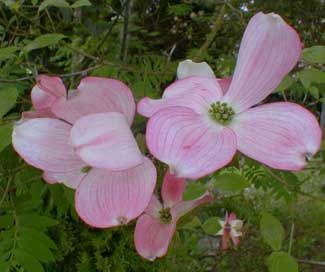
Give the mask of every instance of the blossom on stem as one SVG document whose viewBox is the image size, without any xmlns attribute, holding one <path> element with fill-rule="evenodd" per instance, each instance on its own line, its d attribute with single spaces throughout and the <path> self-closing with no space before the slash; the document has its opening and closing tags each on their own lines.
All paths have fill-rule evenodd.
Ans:
<svg viewBox="0 0 325 272">
<path fill-rule="evenodd" d="M 306 109 L 297 104 L 289 102 L 278 102 L 255 106 L 270 94 L 279 84 L 285 75 L 293 69 L 300 57 L 301 51 L 301 43 L 298 35 L 294 29 L 290 26 L 278 15 L 273 13 L 265 14 L 261 12 L 252 17 L 245 31 L 240 47 L 235 71 L 229 86 L 221 84 L 218 79 L 211 77 L 211 71 L 205 67 L 203 71 L 204 76 L 195 72 L 196 68 L 187 67 L 195 65 L 189 62 L 181 64 L 177 74 L 182 78 L 166 88 L 161 99 L 156 100 L 146 97 L 138 103 L 138 113 L 150 118 L 147 126 L 146 141 L 150 152 L 159 160 L 166 163 L 178 177 L 196 179 L 209 174 L 226 165 L 231 161 L 237 150 L 244 154 L 273 168 L 285 170 L 302 170 L 306 165 L 306 161 L 319 150 L 321 143 L 321 130 L 318 122 L 314 115 Z M 191 75 L 186 77 L 189 70 Z M 187 71 L 181 72 L 186 67 Z M 228 91 L 223 91 L 222 86 Z"/>
<path fill-rule="evenodd" d="M 221 228 L 215 235 L 219 235 L 222 236 L 222 249 L 227 251 L 228 247 L 228 241 L 231 239 L 234 245 L 238 246 L 240 241 L 239 238 L 242 234 L 241 229 L 243 225 L 243 221 L 238 219 L 236 219 L 236 214 L 232 212 L 229 216 L 227 211 L 225 215 L 225 220 L 219 220 L 219 221 Z"/>
<path fill-rule="evenodd" d="M 94 77 L 87 77 L 82 79 L 74 96 L 68 99 L 64 96 L 60 96 L 53 101 L 53 96 L 46 96 L 43 100 L 33 99 L 34 106 L 37 110 L 42 109 L 42 105 L 50 105 L 47 110 L 51 113 L 45 117 L 39 118 L 24 118 L 16 124 L 13 131 L 12 140 L 14 148 L 27 163 L 44 171 L 43 178 L 50 183 L 60 182 L 71 188 L 76 189 L 75 198 L 76 210 L 83 221 L 92 226 L 102 228 L 111 227 L 127 223 L 141 214 L 149 203 L 156 181 L 156 170 L 152 162 L 141 154 L 130 128 L 135 112 L 135 103 L 130 89 L 124 84 L 118 80 Z M 51 80 L 57 84 L 57 89 L 66 90 L 61 80 Z M 44 83 L 43 89 L 52 89 L 53 85 Z"/>
<path fill-rule="evenodd" d="M 213 197 L 207 192 L 200 197 L 196 199 L 188 201 L 183 201 L 183 194 L 185 189 L 186 183 L 185 179 L 175 177 L 167 170 L 163 182 L 161 196 L 162 194 L 163 205 L 154 194 L 153 195 L 148 206 L 145 211 L 145 213 L 138 218 L 135 229 L 134 239 L 137 252 L 143 257 L 153 262 L 157 258 L 164 256 L 167 252 L 170 243 L 175 232 L 178 219 L 198 206 L 203 204 L 212 200 Z"/>
</svg>

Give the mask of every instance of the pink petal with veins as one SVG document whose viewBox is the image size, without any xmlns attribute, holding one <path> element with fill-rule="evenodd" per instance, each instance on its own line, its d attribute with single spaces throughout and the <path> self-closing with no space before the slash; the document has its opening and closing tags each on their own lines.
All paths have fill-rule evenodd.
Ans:
<svg viewBox="0 0 325 272">
<path fill-rule="evenodd" d="M 156 182 L 156 170 L 154 165 L 148 158 L 144 157 L 144 163 L 136 167 L 120 171 L 111 171 L 100 169 L 91 169 L 82 181 L 77 189 L 75 199 L 75 204 L 77 212 L 82 220 L 86 223 L 94 227 L 101 228 L 107 228 L 126 224 L 141 214 L 147 206 L 151 198 Z"/>
<path fill-rule="evenodd" d="M 30 119 L 16 124 L 13 131 L 12 138 L 13 145 L 15 149 L 19 154 L 28 164 L 46 171 L 55 172 L 65 172 L 81 170 L 85 165 L 74 152 L 73 148 L 68 144 L 71 127 L 70 125 L 60 120 L 48 118 L 36 118 L 34 119 Z"/>
<path fill-rule="evenodd" d="M 195 179 L 205 176 L 224 166 L 230 162 L 236 151 L 236 137 L 234 133 L 231 129 L 212 124 L 205 120 L 203 116 L 198 114 L 191 109 L 180 107 L 171 107 L 159 111 L 150 119 L 147 126 L 146 139 L 147 144 L 150 151 L 156 158 L 170 166 L 170 172 L 178 177 L 183 177 Z"/>
<path fill-rule="evenodd" d="M 78 119 L 88 114 L 108 112 L 118 112 L 124 114 L 129 125 L 132 124 L 135 112 L 135 102 L 131 90 L 121 81 L 113 79 L 96 77 L 87 77 L 82 79 L 75 95 L 67 100 L 62 99 L 58 101 L 53 105 L 52 110 L 55 115 L 73 124 Z"/>
<path fill-rule="evenodd" d="M 189 108 L 193 110 L 198 113 L 206 113 L 210 106 L 210 104 L 221 99 L 222 97 L 222 90 L 219 84 L 217 79 L 213 78 L 207 78 L 194 76 L 179 80 L 178 80 L 166 88 L 163 95 L 161 99 L 152 99 L 148 97 L 143 98 L 138 104 L 138 113 L 146 117 L 151 117 L 155 113 L 165 108 L 173 106 L 180 106 Z"/>
<path fill-rule="evenodd" d="M 231 104 L 237 114 L 257 104 L 269 95 L 279 84 L 285 75 L 293 69 L 300 57 L 302 44 L 296 31 L 283 20 L 279 15 L 272 13 L 266 14 L 259 12 L 251 18 L 244 34 L 240 47 L 237 63 L 230 87 L 223 100 Z"/>
<path fill-rule="evenodd" d="M 179 178 L 169 173 L 171 172 L 167 171 L 164 177 L 161 194 L 162 194 L 162 197 L 164 204 L 165 207 L 171 207 L 182 200 L 184 191 L 185 191 L 186 181 L 184 178 Z"/>
<path fill-rule="evenodd" d="M 244 154 L 273 168 L 287 170 L 300 170 L 306 165 L 306 161 L 305 157 L 311 157 L 320 149 L 322 134 L 321 129 L 314 115 L 304 108 L 297 104 L 286 102 L 278 102 L 255 107 L 244 112 L 238 115 L 230 127 L 236 132 L 238 148 Z"/>
<path fill-rule="evenodd" d="M 70 141 L 76 152 L 88 165 L 99 168 L 115 171 L 125 170 L 126 169 L 137 166 L 143 162 L 143 157 L 141 154 L 126 118 L 123 114 L 116 112 L 109 112 L 107 113 L 100 113 L 87 115 L 79 119 L 72 127 Z"/>
<path fill-rule="evenodd" d="M 155 259 L 166 255 L 169 245 L 171 241 L 177 225 L 173 222 L 166 224 L 162 223 L 158 220 L 144 213 L 138 220 L 135 229 L 134 239 L 137 252 L 143 257 L 153 262 Z"/>
</svg>

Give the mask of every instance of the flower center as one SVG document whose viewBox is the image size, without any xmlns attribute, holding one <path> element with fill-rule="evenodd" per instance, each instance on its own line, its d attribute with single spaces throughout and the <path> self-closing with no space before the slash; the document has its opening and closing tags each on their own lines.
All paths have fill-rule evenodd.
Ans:
<svg viewBox="0 0 325 272">
<path fill-rule="evenodd" d="M 172 216 L 170 212 L 170 208 L 162 208 L 159 212 L 160 219 L 162 223 L 169 224 L 172 220 Z"/>
<path fill-rule="evenodd" d="M 222 103 L 219 101 L 212 103 L 208 112 L 209 112 L 210 118 L 220 124 L 225 125 L 229 124 L 233 118 L 233 117 L 235 114 L 234 110 L 226 103 L 224 102 Z"/>
</svg>

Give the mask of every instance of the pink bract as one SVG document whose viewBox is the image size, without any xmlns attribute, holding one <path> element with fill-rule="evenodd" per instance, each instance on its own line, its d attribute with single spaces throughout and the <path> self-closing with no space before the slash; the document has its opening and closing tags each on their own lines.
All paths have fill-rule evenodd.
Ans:
<svg viewBox="0 0 325 272">
<path fill-rule="evenodd" d="M 236 67 L 232 79 L 228 78 L 221 81 L 213 77 L 205 62 L 198 65 L 188 61 L 181 63 L 178 72 L 181 78 L 167 88 L 164 93 L 162 99 L 154 100 L 146 97 L 138 103 L 138 112 L 149 118 L 146 137 L 148 148 L 155 157 L 169 165 L 172 172 L 178 176 L 196 179 L 211 173 L 230 162 L 237 150 L 250 157 L 276 169 L 291 170 L 301 170 L 306 164 L 306 160 L 313 156 L 320 148 L 322 133 L 317 120 L 313 114 L 297 104 L 286 102 L 272 103 L 260 106 L 256 106 L 276 88 L 283 78 L 296 64 L 300 57 L 301 51 L 301 44 L 298 34 L 277 14 L 265 14 L 261 12 L 252 17 L 245 31 L 240 48 Z"/>
<path fill-rule="evenodd" d="M 135 105 L 132 93 L 128 87 L 118 80 L 93 77 L 87 77 L 82 80 L 74 96 L 68 99 L 65 95 L 65 88 L 61 80 L 55 77 L 40 76 L 42 85 L 33 88 L 32 94 L 44 92 L 48 95 L 34 97 L 33 102 L 36 112 L 27 114 L 27 118 L 23 119 L 15 125 L 12 137 L 13 147 L 27 163 L 44 171 L 43 178 L 50 184 L 60 182 L 71 188 L 76 189 L 75 203 L 78 214 L 89 225 L 100 228 L 111 227 L 127 223 L 141 214 L 149 203 L 156 181 L 156 171 L 152 162 L 141 154 L 130 128 L 135 112 Z M 54 99 L 54 91 L 61 94 Z M 47 115 L 41 111 L 46 108 Z"/>
<path fill-rule="evenodd" d="M 185 179 L 175 177 L 167 171 L 164 178 L 162 188 L 162 197 L 163 203 L 162 205 L 155 195 L 153 195 L 150 202 L 143 215 L 140 216 L 136 224 L 134 238 L 137 251 L 143 258 L 153 261 L 157 258 L 164 256 L 167 252 L 170 243 L 176 229 L 176 224 L 179 218 L 200 205 L 201 205 L 212 200 L 212 196 L 208 193 L 203 194 L 202 196 L 196 199 L 188 201 L 183 201 L 183 194 L 185 189 L 186 183 Z"/>
<path fill-rule="evenodd" d="M 24 112 L 23 115 L 24 118 L 52 117 L 53 117 L 51 110 L 52 105 L 54 104 L 56 100 L 61 99 L 59 98 L 65 99 L 67 92 L 65 87 L 62 81 L 59 77 L 43 75 L 38 75 L 36 78 L 37 84 L 33 88 L 31 92 L 31 98 L 35 111 L 28 112 Z"/>
</svg>

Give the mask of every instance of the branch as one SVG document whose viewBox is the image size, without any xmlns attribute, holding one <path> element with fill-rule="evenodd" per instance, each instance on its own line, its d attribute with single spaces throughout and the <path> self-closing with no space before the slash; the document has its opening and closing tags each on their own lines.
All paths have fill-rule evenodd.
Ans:
<svg viewBox="0 0 325 272">
<path fill-rule="evenodd" d="M 194 58 L 195 61 L 201 60 L 200 59 L 203 53 L 208 51 L 209 48 L 216 36 L 223 22 L 223 17 L 225 13 L 225 6 L 224 4 L 219 12 L 218 16 L 217 16 L 211 32 L 209 33 L 205 42 L 201 47 L 198 52 Z"/>
</svg>

